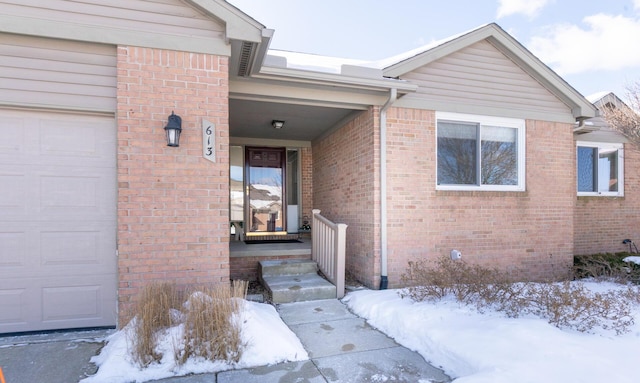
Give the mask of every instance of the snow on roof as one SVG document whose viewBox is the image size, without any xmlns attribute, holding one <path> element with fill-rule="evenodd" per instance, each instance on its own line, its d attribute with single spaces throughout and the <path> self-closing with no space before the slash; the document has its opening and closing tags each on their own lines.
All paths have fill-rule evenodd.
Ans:
<svg viewBox="0 0 640 383">
<path fill-rule="evenodd" d="M 350 59 L 297 52 L 269 49 L 267 55 L 285 58 L 287 63 L 286 67 L 290 69 L 296 69 L 338 74 L 341 73 L 343 65 L 348 65 L 364 67 L 368 68 L 381 69 L 397 64 L 403 61 L 419 55 L 430 50 L 446 43 L 454 40 L 475 30 L 485 27 L 486 24 L 470 30 L 439 40 L 435 40 L 427 44 L 406 52 L 379 60 L 373 61 Z"/>
<path fill-rule="evenodd" d="M 594 103 L 600 100 L 609 94 L 613 92 L 609 91 L 601 91 L 588 96 L 586 96 L 586 98 L 589 102 Z"/>
<path fill-rule="evenodd" d="M 421 54 L 442 45 L 457 39 L 458 38 L 474 31 L 483 28 L 489 24 L 484 24 L 477 27 L 448 37 L 443 39 L 438 40 L 434 40 L 427 44 L 416 48 L 385 59 L 380 60 L 376 62 L 379 68 L 386 68 Z"/>
<path fill-rule="evenodd" d="M 305 53 L 269 49 L 268 55 L 286 58 L 287 68 L 314 71 L 318 72 L 339 74 L 341 73 L 342 65 L 352 65 L 357 66 L 372 67 L 371 62 L 363 60 L 359 60 L 334 57 Z"/>
</svg>

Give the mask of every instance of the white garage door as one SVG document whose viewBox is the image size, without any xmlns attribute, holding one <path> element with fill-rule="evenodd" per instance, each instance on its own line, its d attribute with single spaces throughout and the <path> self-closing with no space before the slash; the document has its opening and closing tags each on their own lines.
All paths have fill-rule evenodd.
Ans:
<svg viewBox="0 0 640 383">
<path fill-rule="evenodd" d="M 0 333 L 26 331 L 105 326 L 114 326 L 116 321 L 116 131 L 114 118 L 66 113 L 11 110 L 0 109 Z"/>
</svg>

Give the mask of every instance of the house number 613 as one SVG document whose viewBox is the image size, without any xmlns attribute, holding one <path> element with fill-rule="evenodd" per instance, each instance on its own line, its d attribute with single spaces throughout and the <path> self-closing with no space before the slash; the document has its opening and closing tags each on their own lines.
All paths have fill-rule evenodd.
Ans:
<svg viewBox="0 0 640 383">
<path fill-rule="evenodd" d="M 202 119 L 203 143 L 203 157 L 211 162 L 215 162 L 215 127 L 212 123 L 207 120 Z"/>
</svg>

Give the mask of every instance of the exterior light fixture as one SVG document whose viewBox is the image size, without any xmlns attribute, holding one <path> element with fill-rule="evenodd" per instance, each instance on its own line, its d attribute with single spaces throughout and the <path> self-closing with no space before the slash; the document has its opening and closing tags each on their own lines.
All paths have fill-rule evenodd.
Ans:
<svg viewBox="0 0 640 383">
<path fill-rule="evenodd" d="M 165 129 L 167 141 L 167 146 L 174 147 L 179 147 L 179 141 L 182 128 L 181 127 L 181 117 L 173 113 L 168 117 L 168 122 L 164 129 Z"/>
<path fill-rule="evenodd" d="M 278 120 L 273 120 L 272 123 L 272 127 L 275 129 L 281 129 L 283 127 L 284 123 L 284 121 Z"/>
</svg>

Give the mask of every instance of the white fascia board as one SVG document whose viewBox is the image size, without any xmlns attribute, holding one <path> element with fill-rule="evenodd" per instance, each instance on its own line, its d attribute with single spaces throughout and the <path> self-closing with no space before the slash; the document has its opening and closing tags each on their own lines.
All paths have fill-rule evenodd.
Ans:
<svg viewBox="0 0 640 383">
<path fill-rule="evenodd" d="M 237 8 L 225 1 L 215 0 L 187 0 L 187 2 L 205 12 L 211 16 L 225 23 L 226 27 L 226 38 L 258 43 L 262 41 L 262 30 L 266 27 Z"/>
<path fill-rule="evenodd" d="M 230 94 L 230 98 L 235 99 L 281 102 L 303 105 L 312 105 L 364 110 L 373 105 L 381 105 L 387 99 L 387 93 L 379 91 L 378 92 L 358 90 L 347 90 L 336 88 L 326 88 L 309 86 L 302 87 L 295 84 L 281 83 L 270 83 L 240 79 L 238 80 L 230 80 L 229 84 Z"/>
<path fill-rule="evenodd" d="M 384 79 L 375 79 L 347 76 L 336 74 L 272 67 L 263 67 L 261 72 L 252 77 L 271 80 L 288 81 L 307 84 L 326 85 L 338 85 L 346 87 L 361 89 L 384 90 L 395 88 L 401 93 L 415 92 L 418 88 L 418 86 L 402 80 Z"/>
<path fill-rule="evenodd" d="M 152 48 L 227 56 L 231 56 L 231 47 L 222 40 L 217 38 L 207 38 L 188 36 L 181 36 L 125 29 L 47 20 L 18 16 L 0 15 L 0 32 L 53 38 L 116 45 L 128 45 Z"/>
<path fill-rule="evenodd" d="M 594 142 L 613 143 L 622 144 L 630 142 L 629 140 L 619 133 L 614 131 L 608 130 L 595 130 L 586 132 L 574 130 L 574 139 L 577 141 Z"/>
<path fill-rule="evenodd" d="M 258 44 L 255 56 L 254 56 L 252 65 L 251 70 L 251 74 L 257 74 L 263 66 L 265 61 L 267 57 L 267 53 L 273 37 L 275 31 L 272 29 L 268 29 L 266 28 L 262 30 L 262 38 L 261 43 Z"/>
</svg>

